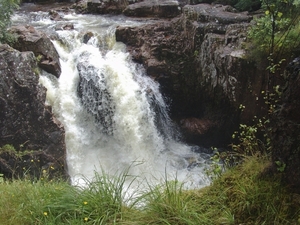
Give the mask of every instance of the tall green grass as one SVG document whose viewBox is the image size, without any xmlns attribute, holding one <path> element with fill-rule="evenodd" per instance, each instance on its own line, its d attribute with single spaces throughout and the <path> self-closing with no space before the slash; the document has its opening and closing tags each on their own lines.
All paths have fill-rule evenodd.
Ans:
<svg viewBox="0 0 300 225">
<path fill-rule="evenodd" d="M 101 175 L 97 174 L 93 181 L 88 181 L 85 188 L 72 186 L 65 181 L 38 181 L 34 182 L 26 180 L 0 181 L 0 225 L 14 225 L 41 224 L 45 225 L 56 224 L 104 224 L 141 225 L 150 224 L 191 225 L 244 224 L 263 224 L 274 225 L 291 224 L 295 225 L 300 224 L 300 196 L 289 191 L 288 187 L 282 186 L 279 181 L 280 177 L 265 175 L 263 172 L 268 165 L 268 160 L 263 157 L 248 157 L 242 165 L 229 170 L 220 177 L 214 180 L 210 186 L 197 190 L 185 190 L 182 183 L 176 180 L 166 180 L 162 185 L 149 185 L 147 190 L 135 190 L 132 182 L 135 178 L 130 177 L 127 170 L 119 175 L 111 176 L 105 174 Z M 131 194 L 125 193 L 131 187 Z"/>
</svg>

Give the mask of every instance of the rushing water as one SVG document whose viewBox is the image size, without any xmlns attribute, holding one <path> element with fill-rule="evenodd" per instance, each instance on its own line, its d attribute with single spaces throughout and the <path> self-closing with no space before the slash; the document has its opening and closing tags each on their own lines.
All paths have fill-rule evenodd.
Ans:
<svg viewBox="0 0 300 225">
<path fill-rule="evenodd" d="M 208 155 L 193 152 L 192 147 L 180 142 L 180 135 L 168 115 L 168 109 L 159 90 L 159 85 L 147 76 L 142 66 L 133 62 L 127 52 L 124 44 L 116 42 L 114 32 L 117 25 L 131 25 L 138 26 L 146 22 L 129 20 L 121 16 L 110 16 L 78 15 L 74 14 L 62 15 L 63 21 L 56 22 L 49 19 L 47 13 L 43 12 L 20 13 L 14 16 L 14 24 L 21 24 L 28 23 L 40 30 L 54 34 L 59 38 L 53 42 L 59 54 L 62 71 L 61 77 L 57 79 L 44 71 L 39 80 L 47 89 L 47 104 L 51 105 L 56 116 L 64 125 L 66 133 L 66 139 L 68 171 L 73 183 L 82 182 L 82 176 L 91 180 L 96 172 L 100 173 L 103 171 L 110 174 L 115 174 L 129 168 L 129 174 L 144 179 L 151 183 L 166 179 L 170 180 L 176 178 L 187 183 L 187 187 L 200 187 L 210 183 L 204 172 L 207 165 Z M 58 23 L 74 23 L 74 30 L 54 30 Z M 88 32 L 92 32 L 91 38 L 84 41 L 84 35 Z"/>
</svg>

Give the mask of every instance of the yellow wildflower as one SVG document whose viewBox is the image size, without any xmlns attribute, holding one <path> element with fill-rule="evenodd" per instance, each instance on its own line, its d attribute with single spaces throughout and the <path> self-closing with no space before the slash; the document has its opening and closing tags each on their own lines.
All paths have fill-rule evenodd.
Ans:
<svg viewBox="0 0 300 225">
<path fill-rule="evenodd" d="M 49 214 L 46 212 L 43 213 L 45 217 L 46 216 Z"/>
<path fill-rule="evenodd" d="M 86 201 L 84 201 L 83 204 L 86 205 L 89 203 Z"/>
</svg>

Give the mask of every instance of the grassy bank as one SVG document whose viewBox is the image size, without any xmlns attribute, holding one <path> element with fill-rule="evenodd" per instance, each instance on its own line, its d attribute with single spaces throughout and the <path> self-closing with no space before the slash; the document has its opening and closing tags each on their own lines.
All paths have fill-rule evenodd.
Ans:
<svg viewBox="0 0 300 225">
<path fill-rule="evenodd" d="M 130 197 L 125 199 L 123 195 L 124 186 L 127 174 L 125 173 L 117 177 L 99 176 L 95 182 L 90 182 L 87 190 L 74 187 L 65 182 L 55 181 L 40 181 L 34 182 L 26 180 L 16 180 L 12 182 L 0 181 L 0 224 L 24 225 L 29 224 L 73 224 L 134 224 L 138 225 L 151 224 L 193 224 L 197 225 L 234 224 L 296 224 L 300 224 L 300 196 L 289 192 L 288 188 L 280 185 L 278 178 L 263 176 L 262 173 L 268 164 L 267 159 L 254 157 L 249 157 L 245 163 L 227 172 L 213 182 L 211 186 L 198 190 L 184 190 L 179 182 L 169 181 L 160 186 L 150 186 L 148 191 L 140 193 L 138 197 Z"/>
</svg>

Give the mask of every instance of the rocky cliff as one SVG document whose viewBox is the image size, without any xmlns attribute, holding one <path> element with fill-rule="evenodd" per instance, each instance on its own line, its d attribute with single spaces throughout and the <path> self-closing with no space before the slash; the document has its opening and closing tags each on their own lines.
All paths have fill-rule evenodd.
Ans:
<svg viewBox="0 0 300 225">
<path fill-rule="evenodd" d="M 300 131 L 299 127 L 300 121 L 300 103 L 299 99 L 300 93 L 300 57 L 295 59 L 288 65 L 286 73 L 286 83 L 285 87 L 280 94 L 280 100 L 271 118 L 272 134 L 272 156 L 276 169 L 282 172 L 284 181 L 289 184 L 289 186 L 293 187 L 296 192 L 300 193 L 300 145 L 299 147 L 300 139 Z"/>
<path fill-rule="evenodd" d="M 182 14 L 172 19 L 159 20 L 154 23 L 138 27 L 118 27 L 116 33 L 117 40 L 125 43 L 134 60 L 144 64 L 149 75 L 153 77 L 160 83 L 163 93 L 171 100 L 171 110 L 173 118 L 177 119 L 185 132 L 187 140 L 197 144 L 214 145 L 223 145 L 229 142 L 231 134 L 240 122 L 250 122 L 254 115 L 259 115 L 263 106 L 263 99 L 259 96 L 265 85 L 264 77 L 257 74 L 264 74 L 259 68 L 247 59 L 243 44 L 246 40 L 246 31 L 252 18 L 246 13 L 237 13 L 231 6 L 200 4 L 198 5 L 187 5 L 182 8 Z"/>
<path fill-rule="evenodd" d="M 65 154 L 64 129 L 60 123 L 54 118 L 50 107 L 45 105 L 46 89 L 39 84 L 39 80 L 38 69 L 35 56 L 32 52 L 20 52 L 6 45 L 0 45 L 0 106 L 1 110 L 0 115 L 0 147 L 10 143 L 11 147 L 3 147 L 0 151 L 0 172 L 7 177 L 15 176 L 19 177 L 25 174 L 40 177 L 46 174 L 51 177 L 54 174 L 61 176 L 65 176 Z"/>
<path fill-rule="evenodd" d="M 226 146 L 231 140 L 231 134 L 237 128 L 239 123 L 250 123 L 253 118 L 266 111 L 262 92 L 266 90 L 267 84 L 265 73 L 266 66 L 259 66 L 248 59 L 245 44 L 247 40 L 246 30 L 252 18 L 247 12 L 241 13 L 229 6 L 204 4 L 192 5 L 196 1 L 173 1 L 169 0 L 159 1 L 125 1 L 101 0 L 93 1 L 89 0 L 76 3 L 73 8 L 85 5 L 86 9 L 80 8 L 86 13 L 122 13 L 142 19 L 153 18 L 146 25 L 135 27 L 118 27 L 116 31 L 116 39 L 125 43 L 134 60 L 144 65 L 148 74 L 160 83 L 162 92 L 169 101 L 172 118 L 177 121 L 184 133 L 186 140 L 191 143 L 210 146 Z M 1 46 L 1 95 L 0 102 L 3 109 L 1 116 L 1 144 L 13 143 L 17 149 L 42 149 L 44 153 L 57 156 L 61 163 L 65 149 L 63 141 L 64 132 L 60 124 L 52 117 L 51 110 L 44 106 L 45 90 L 37 84 L 37 76 L 33 76 L 32 70 L 36 68 L 32 53 L 21 53 L 6 46 Z M 44 36 L 30 27 L 12 29 L 19 37 L 19 42 L 15 46 L 21 50 L 27 50 L 34 51 L 37 58 L 46 63 L 58 62 L 51 72 L 58 77 L 60 72 L 58 56 L 51 46 L 50 42 L 39 48 L 36 43 L 43 43 Z M 285 136 L 292 136 L 291 132 L 297 128 L 297 118 L 293 119 L 298 106 L 296 102 L 298 80 L 296 75 L 290 77 L 289 85 L 290 91 L 284 93 L 284 105 L 274 120 L 277 125 L 282 125 L 280 129 L 274 128 L 274 140 L 287 140 Z M 294 146 L 288 143 L 275 141 L 275 147 L 285 143 L 287 151 L 277 150 L 273 160 L 286 162 Z M 101 12 L 92 12 L 87 3 L 99 4 L 92 7 L 103 8 Z M 285 124 L 293 129 L 284 129 Z M 33 41 L 26 46 L 28 40 Z M 295 168 L 294 164 L 287 168 Z M 24 74 L 17 79 L 18 74 Z M 122 7 L 116 9 L 114 5 Z M 292 98 L 294 103 L 289 103 Z"/>
</svg>

